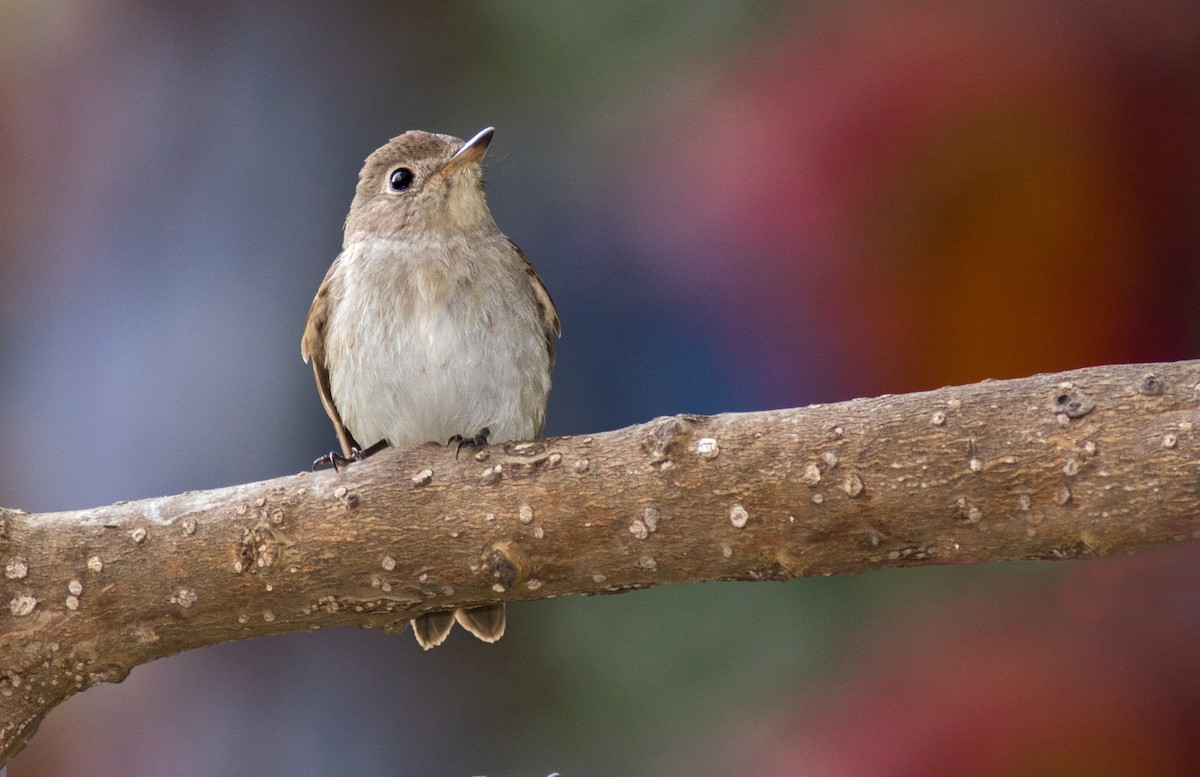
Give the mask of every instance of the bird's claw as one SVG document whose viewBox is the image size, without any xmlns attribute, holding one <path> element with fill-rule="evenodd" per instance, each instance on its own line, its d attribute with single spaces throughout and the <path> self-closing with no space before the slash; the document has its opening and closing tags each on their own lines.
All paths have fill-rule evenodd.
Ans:
<svg viewBox="0 0 1200 777">
<path fill-rule="evenodd" d="M 339 453 L 331 450 L 330 452 L 314 460 L 311 466 L 311 471 L 316 471 L 320 468 L 326 466 L 332 466 L 335 472 L 338 471 L 338 467 L 345 465 L 356 459 L 346 457 Z M 356 448 L 354 452 L 358 452 Z"/>
<path fill-rule="evenodd" d="M 355 461 L 361 461 L 388 446 L 387 440 L 381 440 L 365 449 L 360 449 L 356 447 L 351 448 L 350 456 L 348 457 L 334 451 L 329 452 L 313 461 L 311 470 L 315 471 L 320 467 L 328 465 L 333 467 L 334 471 L 338 471 L 339 466 L 344 466 Z"/>
<path fill-rule="evenodd" d="M 463 447 L 470 446 L 474 448 L 482 447 L 488 444 L 490 433 L 489 427 L 485 427 L 472 437 L 466 438 L 460 434 L 453 435 L 447 442 L 447 444 L 456 443 L 455 458 L 457 460 Z"/>
</svg>

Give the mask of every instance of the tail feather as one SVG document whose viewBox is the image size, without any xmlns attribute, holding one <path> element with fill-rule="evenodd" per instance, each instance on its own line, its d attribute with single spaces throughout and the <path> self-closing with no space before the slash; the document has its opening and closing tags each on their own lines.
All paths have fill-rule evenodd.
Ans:
<svg viewBox="0 0 1200 777">
<path fill-rule="evenodd" d="M 448 611 L 441 611 L 422 614 L 411 621 L 413 631 L 416 639 L 423 649 L 428 650 L 441 644 L 445 641 L 454 623 L 455 613 Z"/>
<path fill-rule="evenodd" d="M 471 608 L 462 608 L 455 610 L 454 617 L 461 626 L 481 640 L 489 643 L 493 643 L 500 639 L 504 634 L 506 622 L 505 604 L 490 604 Z"/>
</svg>

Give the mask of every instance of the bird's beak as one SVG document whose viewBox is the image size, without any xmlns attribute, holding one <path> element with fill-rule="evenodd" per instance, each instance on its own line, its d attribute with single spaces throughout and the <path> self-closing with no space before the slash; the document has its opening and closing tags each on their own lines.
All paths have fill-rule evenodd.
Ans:
<svg viewBox="0 0 1200 777">
<path fill-rule="evenodd" d="M 463 145 L 434 175 L 444 175 L 467 165 L 479 163 L 485 155 L 495 131 L 493 127 L 488 127 L 478 133 Z"/>
</svg>

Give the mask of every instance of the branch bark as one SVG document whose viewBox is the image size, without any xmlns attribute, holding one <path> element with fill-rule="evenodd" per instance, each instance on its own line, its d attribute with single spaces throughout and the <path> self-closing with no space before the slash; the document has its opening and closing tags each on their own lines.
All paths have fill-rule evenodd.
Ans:
<svg viewBox="0 0 1200 777">
<path fill-rule="evenodd" d="M 1069 558 L 1125 553 L 1200 536 L 1196 426 L 1200 421 L 1200 362 L 1105 367 L 788 410 L 710 416 L 674 416 L 603 434 L 492 446 L 456 460 L 452 449 L 433 445 L 386 451 L 348 468 L 69 512 L 36 514 L 0 509 L 0 563 L 6 565 L 0 622 L 0 766 L 18 751 L 50 708 L 91 684 L 120 681 L 137 664 L 187 649 L 268 634 L 349 625 L 397 631 L 419 612 L 492 602 L 617 592 L 667 583 L 773 579 L 849 573 L 894 566 Z"/>
</svg>

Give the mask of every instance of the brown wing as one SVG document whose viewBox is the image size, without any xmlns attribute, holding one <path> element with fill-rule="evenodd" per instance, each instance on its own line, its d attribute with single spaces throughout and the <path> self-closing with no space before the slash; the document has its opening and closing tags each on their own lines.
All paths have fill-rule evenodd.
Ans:
<svg viewBox="0 0 1200 777">
<path fill-rule="evenodd" d="M 555 346 L 554 339 L 561 336 L 561 327 L 555 306 L 543 282 L 525 255 L 516 244 L 509 240 L 510 244 L 517 253 L 523 263 L 524 268 L 529 277 L 539 311 L 542 317 L 547 349 L 551 367 L 553 366 Z"/>
<path fill-rule="evenodd" d="M 344 424 L 332 398 L 329 373 L 326 365 L 325 342 L 325 327 L 328 321 L 331 297 L 336 295 L 341 277 L 334 272 L 339 267 L 336 259 L 320 286 L 311 305 L 301 343 L 301 354 L 306 363 L 311 361 L 317 386 L 322 403 L 334 426 L 343 454 L 348 457 L 358 445 Z"/>
<path fill-rule="evenodd" d="M 522 261 L 533 291 L 535 301 L 542 319 L 545 341 L 549 362 L 548 366 L 552 371 L 555 357 L 555 338 L 561 336 L 561 324 L 554 304 L 543 282 L 525 255 L 517 245 L 510 240 L 508 241 Z M 540 437 L 542 433 L 542 426 L 544 418 L 538 421 L 535 436 Z"/>
</svg>

